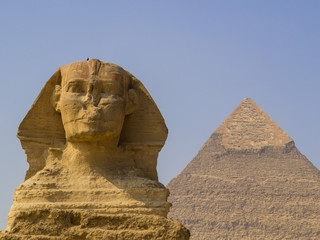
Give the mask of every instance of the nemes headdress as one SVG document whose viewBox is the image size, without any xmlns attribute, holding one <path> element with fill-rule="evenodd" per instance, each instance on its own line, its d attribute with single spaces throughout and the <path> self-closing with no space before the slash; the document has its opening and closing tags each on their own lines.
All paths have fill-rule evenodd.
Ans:
<svg viewBox="0 0 320 240">
<path fill-rule="evenodd" d="M 25 179 L 30 178 L 45 166 L 48 158 L 53 157 L 64 149 L 66 142 L 65 131 L 62 122 L 60 113 L 56 111 L 52 103 L 53 93 L 54 89 L 62 84 L 64 77 L 77 71 L 85 76 L 96 73 L 98 71 L 101 73 L 115 69 L 122 71 L 121 73 L 127 80 L 127 85 L 128 89 L 134 89 L 137 95 L 138 100 L 138 104 L 135 110 L 131 114 L 126 115 L 119 142 L 119 146 L 132 153 L 131 155 L 136 164 L 136 167 L 142 169 L 149 178 L 157 180 L 157 174 L 156 170 L 157 158 L 159 152 L 163 146 L 167 137 L 168 131 L 163 118 L 153 99 L 140 81 L 131 74 L 120 67 L 114 64 L 102 62 L 96 59 L 92 59 L 89 61 L 82 61 L 73 63 L 60 67 L 47 82 L 36 99 L 25 117 L 20 124 L 17 135 L 21 142 L 21 144 L 26 153 L 29 166 Z"/>
</svg>

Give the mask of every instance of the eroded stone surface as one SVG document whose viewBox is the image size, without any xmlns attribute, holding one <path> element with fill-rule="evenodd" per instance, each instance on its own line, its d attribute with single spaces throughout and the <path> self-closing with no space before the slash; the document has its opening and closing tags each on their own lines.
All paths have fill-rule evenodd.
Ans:
<svg viewBox="0 0 320 240">
<path fill-rule="evenodd" d="M 182 223 L 191 230 L 191 239 L 197 240 L 218 239 L 320 239 L 320 173 L 305 156 L 300 153 L 289 136 L 250 99 L 245 99 L 236 109 L 209 138 L 197 155 L 177 177 L 172 180 L 168 185 L 171 194 L 168 200 L 174 204 L 168 216 Z"/>
<path fill-rule="evenodd" d="M 139 80 L 117 65 L 102 62 L 96 59 L 88 61 L 76 62 L 59 68 L 46 84 L 19 127 L 18 136 L 27 155 L 29 166 L 25 182 L 16 189 L 14 196 L 14 203 L 8 216 L 8 224 L 6 230 L 0 233 L 0 239 L 62 239 L 189 239 L 189 231 L 180 224 L 167 218 L 170 205 L 167 201 L 168 191 L 158 180 L 156 166 L 158 154 L 165 142 L 167 135 L 167 129 L 161 114 L 150 95 Z"/>
</svg>

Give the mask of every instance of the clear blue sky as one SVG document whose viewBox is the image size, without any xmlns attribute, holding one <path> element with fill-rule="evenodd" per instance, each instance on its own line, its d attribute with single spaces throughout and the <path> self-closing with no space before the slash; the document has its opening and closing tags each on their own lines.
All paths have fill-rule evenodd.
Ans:
<svg viewBox="0 0 320 240">
<path fill-rule="evenodd" d="M 294 139 L 299 150 L 311 160 L 315 166 L 320 167 L 320 112 L 319 108 L 320 74 L 320 1 L 311 0 L 303 1 L 286 0 L 244 1 L 205 1 L 201 0 L 153 1 L 148 0 L 124 1 L 86 1 L 82 0 L 54 1 L 0 1 L 0 51 L 1 85 L 2 93 L 0 97 L 1 114 L 0 123 L 1 132 L 0 141 L 1 158 L 0 177 L 0 229 L 5 227 L 7 215 L 12 202 L 14 189 L 22 182 L 28 166 L 25 155 L 16 136 L 18 126 L 45 83 L 58 67 L 74 61 L 84 60 L 88 57 L 118 64 L 133 74 L 144 83 L 156 102 L 166 121 L 169 131 L 169 137 L 158 159 L 158 172 L 162 183 L 166 184 L 182 170 L 194 156 L 210 135 L 245 97 L 250 97 Z"/>
</svg>

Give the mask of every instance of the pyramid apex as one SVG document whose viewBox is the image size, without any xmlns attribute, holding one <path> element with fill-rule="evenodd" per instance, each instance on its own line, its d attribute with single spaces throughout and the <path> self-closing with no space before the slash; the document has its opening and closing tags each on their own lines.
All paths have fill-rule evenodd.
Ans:
<svg viewBox="0 0 320 240">
<path fill-rule="evenodd" d="M 244 98 L 243 101 L 253 101 L 251 98 L 247 97 L 248 98 Z"/>
<path fill-rule="evenodd" d="M 256 104 L 252 98 L 244 98 L 240 104 L 245 103 L 252 103 Z"/>
<path fill-rule="evenodd" d="M 217 129 L 214 133 L 220 136 L 222 146 L 227 149 L 235 149 L 239 150 L 250 149 L 259 149 L 266 146 L 273 146 L 278 147 L 283 146 L 293 141 L 271 118 L 250 98 L 244 98 L 238 106 L 225 120 Z"/>
</svg>

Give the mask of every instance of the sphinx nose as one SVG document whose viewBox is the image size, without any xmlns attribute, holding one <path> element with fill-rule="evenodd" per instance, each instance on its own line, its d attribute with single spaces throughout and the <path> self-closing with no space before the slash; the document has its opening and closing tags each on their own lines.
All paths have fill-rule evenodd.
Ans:
<svg viewBox="0 0 320 240">
<path fill-rule="evenodd" d="M 98 106 L 99 103 L 101 98 L 99 95 L 100 94 L 93 94 L 92 97 L 93 95 L 92 100 L 94 106 Z"/>
<path fill-rule="evenodd" d="M 98 90 L 94 85 L 92 82 L 88 87 L 88 90 L 85 101 L 85 105 L 90 105 L 97 106 L 99 103 L 101 98 Z"/>
<path fill-rule="evenodd" d="M 87 106 L 91 105 L 96 106 L 98 106 L 99 103 L 101 98 L 99 95 L 100 94 L 94 93 L 88 93 L 86 96 L 84 103 Z"/>
</svg>

